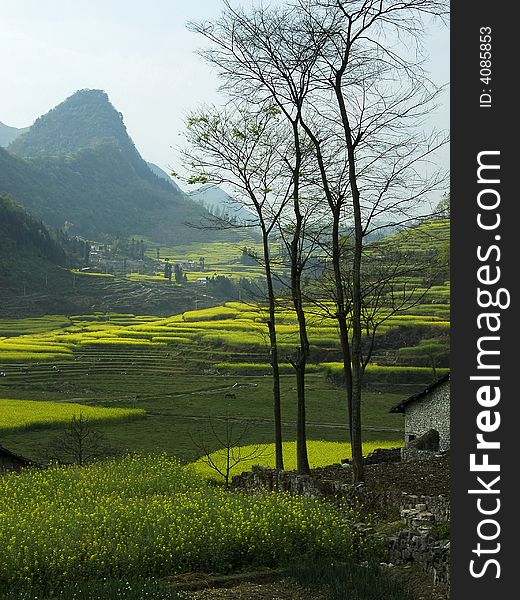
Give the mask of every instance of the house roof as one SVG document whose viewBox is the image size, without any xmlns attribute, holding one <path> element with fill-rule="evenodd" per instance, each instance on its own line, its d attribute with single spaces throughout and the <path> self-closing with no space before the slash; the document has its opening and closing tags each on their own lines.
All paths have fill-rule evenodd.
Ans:
<svg viewBox="0 0 520 600">
<path fill-rule="evenodd" d="M 7 456 L 7 457 L 18 461 L 23 464 L 29 465 L 31 464 L 35 464 L 31 460 L 16 454 L 0 445 L 0 455 Z"/>
<path fill-rule="evenodd" d="M 448 373 L 442 377 L 438 379 L 420 392 L 400 402 L 392 407 L 389 412 L 394 413 L 403 413 L 406 407 L 413 402 L 417 401 L 427 395 L 436 388 L 440 385 L 450 380 L 450 374 Z"/>
</svg>

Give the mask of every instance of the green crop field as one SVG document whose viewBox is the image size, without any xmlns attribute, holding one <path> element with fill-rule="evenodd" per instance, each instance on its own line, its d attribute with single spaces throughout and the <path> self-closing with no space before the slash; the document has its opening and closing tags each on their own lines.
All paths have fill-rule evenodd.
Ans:
<svg viewBox="0 0 520 600">
<path fill-rule="evenodd" d="M 149 259 L 157 259 L 157 249 L 161 260 L 167 259 L 174 263 L 185 263 L 191 261 L 199 268 L 201 258 L 204 258 L 204 270 L 193 268 L 185 271 L 188 281 L 192 282 L 202 278 L 217 276 L 224 276 L 232 279 L 243 278 L 254 279 L 264 276 L 261 266 L 254 264 L 245 264 L 240 260 L 244 246 L 260 254 L 263 248 L 256 240 L 246 233 L 237 231 L 241 239 L 238 243 L 224 242 L 201 242 L 171 247 L 167 246 L 159 246 L 148 241 L 146 255 Z M 154 277 L 150 276 L 133 274 L 128 276 L 137 279 Z M 162 274 L 157 272 L 156 279 L 163 279 Z"/>
<path fill-rule="evenodd" d="M 15 430 L 23 430 L 67 424 L 73 416 L 79 417 L 81 415 L 93 423 L 134 419 L 144 416 L 144 411 L 140 409 L 110 408 L 95 407 L 63 402 L 50 402 L 0 398 L 0 431 L 4 433 Z"/>
<path fill-rule="evenodd" d="M 20 325 L 19 334 L 0 339 L 0 391 L 5 397 L 24 400 L 73 401 L 92 407 L 142 409 L 146 416 L 138 422 L 103 423 L 98 426 L 119 451 L 165 451 L 187 460 L 196 459 L 197 449 L 193 442 L 207 426 L 208 418 L 217 419 L 216 428 L 223 428 L 225 416 L 232 413 L 244 423 L 254 423 L 244 443 L 269 443 L 272 439 L 272 400 L 264 307 L 230 301 L 222 306 L 163 318 L 123 313 L 99 313 L 56 318 L 56 327 L 49 329 L 49 321 L 34 322 L 35 333 L 31 335 L 26 324 Z M 364 435 L 367 440 L 381 439 L 398 443 L 402 438 L 402 416 L 388 413 L 391 406 L 420 389 L 445 371 L 424 365 L 431 352 L 442 350 L 447 324 L 444 316 L 433 314 L 411 315 L 390 319 L 383 334 L 411 340 L 398 351 L 378 353 L 367 370 L 363 404 Z M 310 437 L 330 441 L 348 441 L 345 392 L 341 387 L 341 369 L 334 321 L 314 313 L 310 318 L 309 333 L 314 361 L 309 364 L 307 402 Z M 297 336 L 294 313 L 286 307 L 279 310 L 279 340 L 282 353 L 282 397 L 284 440 L 295 440 L 295 387 L 292 368 L 284 357 L 292 352 Z M 37 459 L 46 431 L 44 427 L 38 434 L 27 430 L 22 436 L 16 429 L 4 434 L 4 444 Z M 414 331 L 421 331 L 428 344 L 414 344 Z"/>
<path fill-rule="evenodd" d="M 92 408 L 139 409 L 146 415 L 138 420 L 102 421 L 98 426 L 118 451 L 167 452 L 190 462 L 198 458 L 196 440 L 206 430 L 210 416 L 217 431 L 221 431 L 230 413 L 244 425 L 250 425 L 244 444 L 269 444 L 273 438 L 272 389 L 270 374 L 266 307 L 253 302 L 233 302 L 165 317 L 118 312 L 103 312 L 0 321 L 0 393 L 4 398 L 78 404 Z M 391 316 L 382 309 L 380 315 L 389 317 L 378 330 L 375 349 L 364 379 L 362 414 L 365 439 L 398 443 L 402 440 L 403 416 L 388 413 L 392 405 L 415 393 L 446 372 L 449 347 L 449 280 L 424 289 L 422 278 L 404 278 L 397 286 L 415 285 L 425 293 L 420 302 L 403 312 Z M 311 352 L 307 375 L 307 409 L 309 438 L 331 442 L 348 443 L 346 397 L 342 384 L 342 370 L 333 304 L 325 300 L 319 307 L 308 305 L 308 328 Z M 281 359 L 283 436 L 287 442 L 295 441 L 296 399 L 294 372 L 289 360 L 298 343 L 297 318 L 286 299 L 280 298 L 277 309 L 278 339 Z M 159 249 L 162 258 L 196 261 L 205 256 L 205 266 L 216 265 L 229 272 L 247 267 L 239 262 L 240 245 L 223 243 Z M 448 241 L 448 221 L 430 222 L 392 238 L 415 254 L 433 260 L 435 244 Z M 3 432 L 3 444 L 36 459 L 46 438 L 61 421 L 35 431 L 15 429 Z M 213 450 L 219 449 L 216 440 L 207 441 Z"/>
<path fill-rule="evenodd" d="M 351 458 L 351 445 L 344 442 L 334 442 L 322 440 L 308 440 L 308 452 L 309 464 L 312 469 L 338 463 L 347 458 Z M 276 467 L 274 444 L 255 444 L 241 447 L 233 454 L 232 458 L 240 459 L 239 463 L 230 470 L 231 477 L 245 471 L 249 471 L 253 465 L 259 465 L 271 467 Z M 207 463 L 211 460 L 221 472 L 225 472 L 227 463 L 227 452 L 221 449 L 211 453 L 208 457 L 198 459 L 193 465 L 196 473 L 207 479 L 222 481 L 222 476 Z M 296 442 L 283 442 L 284 466 L 286 470 L 296 470 Z M 401 446 L 400 442 L 377 440 L 363 443 L 363 452 L 365 456 L 377 448 L 389 448 Z M 248 456 L 252 458 L 241 459 Z"/>
<path fill-rule="evenodd" d="M 39 360 L 39 353 L 51 355 L 69 354 L 80 347 L 100 345 L 127 346 L 138 345 L 150 347 L 169 344 L 167 337 L 174 338 L 171 344 L 175 346 L 178 339 L 184 337 L 208 346 L 226 347 L 234 350 L 253 349 L 265 352 L 267 344 L 267 328 L 264 311 L 259 307 L 234 302 L 218 307 L 189 312 L 165 319 L 138 319 L 132 315 L 101 315 L 96 319 L 80 316 L 71 318 L 73 325 L 33 335 L 29 334 L 0 339 L 0 361 L 15 360 L 25 351 L 27 360 Z M 424 328 L 435 334 L 443 334 L 449 330 L 449 322 L 436 315 L 396 315 L 389 318 L 380 331 L 380 335 L 400 327 Z M 312 346 L 318 349 L 337 349 L 337 335 L 335 321 L 323 315 L 314 315 L 309 322 L 309 337 Z M 288 309 L 280 313 L 280 322 L 278 326 L 279 343 L 282 348 L 288 350 L 296 346 L 298 337 L 296 318 Z"/>
<path fill-rule="evenodd" d="M 69 318 L 59 315 L 48 315 L 41 317 L 14 319 L 0 319 L 0 337 L 19 336 L 28 333 L 32 335 L 50 331 L 60 328 L 69 326 L 72 324 Z"/>
<path fill-rule="evenodd" d="M 440 244 L 449 242 L 450 236 L 450 223 L 448 219 L 439 219 L 425 222 L 418 227 L 411 228 L 388 238 L 387 239 L 388 243 L 398 246 L 401 250 L 411 252 L 417 255 L 431 254 Z"/>
</svg>

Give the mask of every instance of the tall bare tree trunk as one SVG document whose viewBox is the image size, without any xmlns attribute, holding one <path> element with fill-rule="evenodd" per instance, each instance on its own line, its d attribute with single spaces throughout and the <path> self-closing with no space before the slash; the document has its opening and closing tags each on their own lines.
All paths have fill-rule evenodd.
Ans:
<svg viewBox="0 0 520 600">
<path fill-rule="evenodd" d="M 340 210 L 337 206 L 333 216 L 332 245 L 332 259 L 336 292 L 336 318 L 338 323 L 340 343 L 342 352 L 344 377 L 345 379 L 347 402 L 349 429 L 351 441 L 353 436 L 353 394 L 352 361 L 349 334 L 349 329 L 347 323 L 347 314 L 345 297 L 345 293 L 343 287 L 343 278 L 341 270 L 341 254 L 339 228 L 340 214 Z"/>
<path fill-rule="evenodd" d="M 298 119 L 292 122 L 294 139 L 295 161 L 293 172 L 293 207 L 295 218 L 294 230 L 290 245 L 291 275 L 291 291 L 293 303 L 297 317 L 299 332 L 299 346 L 296 357 L 292 362 L 296 372 L 297 402 L 297 469 L 300 474 L 308 474 L 310 470 L 307 451 L 306 426 L 305 387 L 305 377 L 307 360 L 309 355 L 309 345 L 301 285 L 301 274 L 303 266 L 302 262 L 303 218 L 300 207 L 300 172 L 302 161 Z"/>
<path fill-rule="evenodd" d="M 345 70 L 340 70 L 336 76 L 335 94 L 337 99 L 344 131 L 347 149 L 351 203 L 354 219 L 354 240 L 352 274 L 352 383 L 351 438 L 353 473 L 353 478 L 355 483 L 364 481 L 364 471 L 362 443 L 361 394 L 361 385 L 363 373 L 362 358 L 362 304 L 361 271 L 363 240 L 363 230 L 360 199 L 357 177 L 353 136 L 342 88 L 342 77 Z"/>
<path fill-rule="evenodd" d="M 301 118 L 301 123 L 307 134 L 313 143 L 315 148 L 317 161 L 325 195 L 333 218 L 331 238 L 332 246 L 332 261 L 334 277 L 335 292 L 336 319 L 338 324 L 340 343 L 342 354 L 347 401 L 347 411 L 350 437 L 352 441 L 352 415 L 353 407 L 352 398 L 353 394 L 352 377 L 352 360 L 348 326 L 347 321 L 347 310 L 344 286 L 344 277 L 341 266 L 342 256 L 340 238 L 340 226 L 342 203 L 341 198 L 334 199 L 330 189 L 327 171 L 323 158 L 320 140 L 305 121 Z"/>
<path fill-rule="evenodd" d="M 263 237 L 264 267 L 266 276 L 269 311 L 269 317 L 268 326 L 270 345 L 270 354 L 269 358 L 272 371 L 273 397 L 274 420 L 275 432 L 275 446 L 276 468 L 284 470 L 283 453 L 282 428 L 281 415 L 281 402 L 280 379 L 275 313 L 275 305 L 276 301 L 272 278 L 271 263 L 268 234 L 264 227 L 263 232 Z"/>
</svg>

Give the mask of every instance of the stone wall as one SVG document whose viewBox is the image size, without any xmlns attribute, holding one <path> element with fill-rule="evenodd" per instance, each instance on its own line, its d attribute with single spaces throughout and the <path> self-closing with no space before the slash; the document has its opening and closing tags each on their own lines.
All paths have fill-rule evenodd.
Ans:
<svg viewBox="0 0 520 600">
<path fill-rule="evenodd" d="M 388 551 L 388 560 L 393 564 L 400 565 L 413 562 L 419 564 L 423 570 L 432 575 L 434 585 L 443 585 L 448 595 L 450 580 L 450 544 L 448 540 L 439 541 L 430 536 L 427 531 L 405 530 L 396 535 L 389 538 L 387 543 Z"/>
<path fill-rule="evenodd" d="M 363 459 L 364 465 L 387 463 L 400 462 L 402 459 L 401 452 L 403 448 L 398 447 L 394 448 L 379 448 L 374 450 L 370 453 Z"/>
<path fill-rule="evenodd" d="M 386 514 L 391 519 L 399 515 L 403 521 L 403 530 L 395 535 L 381 538 L 380 534 L 372 534 L 386 546 L 388 562 L 400 565 L 413 562 L 432 575 L 434 583 L 443 587 L 449 594 L 450 562 L 450 545 L 448 540 L 438 541 L 430 533 L 435 524 L 450 522 L 450 499 L 444 496 L 421 496 L 392 491 L 379 491 L 367 490 L 364 485 L 356 486 L 338 481 L 316 477 L 299 475 L 294 472 L 279 471 L 271 468 L 255 466 L 251 471 L 232 478 L 232 489 L 253 493 L 260 491 L 284 491 L 295 494 L 337 502 L 370 513 Z"/>
<path fill-rule="evenodd" d="M 267 467 L 253 466 L 252 470 L 233 477 L 231 485 L 233 489 L 249 492 L 268 491 L 283 491 L 308 497 L 325 499 L 337 502 L 352 508 L 356 508 L 368 513 L 375 513 L 399 517 L 403 508 L 408 509 L 412 508 L 419 503 L 427 504 L 432 513 L 437 521 L 449 521 L 450 507 L 449 499 L 442 496 L 422 496 L 412 495 L 393 490 L 380 490 L 376 491 L 368 489 L 363 485 L 355 485 L 335 480 L 298 474 L 291 471 L 282 471 Z"/>
<path fill-rule="evenodd" d="M 252 471 L 233 477 L 231 487 L 236 490 L 240 490 L 248 492 L 271 491 L 275 490 L 297 494 L 307 497 L 325 499 L 337 502 L 352 508 L 359 508 L 368 512 L 386 512 L 391 509 L 398 514 L 402 494 L 383 490 L 377 492 L 369 491 L 362 485 L 356 486 L 335 480 L 296 474 L 296 472 L 282 471 L 267 467 L 253 466 Z"/>
<path fill-rule="evenodd" d="M 436 429 L 439 433 L 439 450 L 448 450 L 450 447 L 450 383 L 447 381 L 436 387 L 426 395 L 422 396 L 419 400 L 411 402 L 405 407 L 405 438 L 408 442 L 411 436 L 418 437 L 430 429 Z"/>
<path fill-rule="evenodd" d="M 407 494 L 403 494 L 401 500 L 401 518 L 408 518 L 404 511 L 416 511 L 419 505 L 419 509 L 432 514 L 434 523 L 444 523 L 450 521 L 450 500 L 445 496 L 440 495 L 436 496 L 422 496 Z"/>
</svg>

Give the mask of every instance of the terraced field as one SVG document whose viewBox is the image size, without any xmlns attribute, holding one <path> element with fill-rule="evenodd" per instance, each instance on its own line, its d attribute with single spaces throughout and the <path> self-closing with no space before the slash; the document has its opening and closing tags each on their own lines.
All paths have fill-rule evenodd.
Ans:
<svg viewBox="0 0 520 600">
<path fill-rule="evenodd" d="M 40 315 L 45 312 L 59 314 L 86 311 L 95 311 L 112 312 L 117 311 L 147 313 L 158 315 L 166 315 L 181 312 L 189 307 L 218 305 L 222 300 L 213 296 L 206 288 L 193 283 L 182 286 L 171 284 L 162 277 L 144 276 L 140 277 L 104 274 L 81 274 L 63 269 L 60 276 L 47 285 L 43 276 L 37 285 L 25 289 L 21 282 L 18 292 L 14 293 L 12 289 L 6 288 L 8 293 L 3 293 L 0 303 L 0 318 L 15 318 L 20 315 Z M 0 288 L 4 292 L 2 279 L 0 276 Z"/>
<path fill-rule="evenodd" d="M 99 427 L 119 450 L 164 451 L 190 461 L 198 456 L 195 441 L 212 417 L 218 430 L 230 415 L 241 424 L 253 424 L 244 441 L 252 443 L 272 442 L 272 405 L 265 308 L 256 304 L 228 302 L 223 305 L 188 311 L 164 318 L 151 315 L 137 315 L 123 308 L 120 312 L 101 312 L 0 321 L 0 398 L 11 399 L 70 402 L 92 407 L 117 407 L 144 410 L 145 418 L 120 425 L 106 422 Z M 449 281 L 426 290 L 421 302 L 408 311 L 389 318 L 379 329 L 375 354 L 366 374 L 363 411 L 366 440 L 400 440 L 402 436 L 402 416 L 388 413 L 389 407 L 422 388 L 444 372 L 449 344 Z M 312 440 L 347 441 L 345 397 L 341 384 L 341 372 L 335 320 L 327 316 L 329 307 L 323 305 L 321 310 L 309 306 L 309 334 L 311 345 L 311 359 L 308 370 L 308 435 Z M 298 338 L 294 312 L 281 300 L 277 313 L 281 358 L 284 435 L 287 442 L 295 438 L 295 386 L 292 369 L 287 359 L 294 350 Z M 36 458 L 46 429 L 21 433 L 0 428 L 0 443 Z M 448 225 L 425 226 L 426 233 L 415 232 L 407 241 L 415 254 L 432 255 L 432 234 L 446 237 Z M 88 282 L 101 286 L 124 285 L 116 278 L 77 277 L 76 290 Z M 407 278 L 402 285 L 412 285 Z"/>
<path fill-rule="evenodd" d="M 200 257 L 204 257 L 204 271 L 187 271 L 188 281 L 196 280 L 197 278 L 218 275 L 234 278 L 244 277 L 249 278 L 257 278 L 263 275 L 262 267 L 255 264 L 243 264 L 240 260 L 243 248 L 246 247 L 261 254 L 262 249 L 260 244 L 249 235 L 236 231 L 239 238 L 238 243 L 222 242 L 195 243 L 172 247 L 163 246 L 158 248 L 152 247 L 145 254 L 150 258 L 156 258 L 158 249 L 161 258 L 167 258 L 173 262 L 181 262 L 194 261 L 198 266 Z"/>
</svg>

